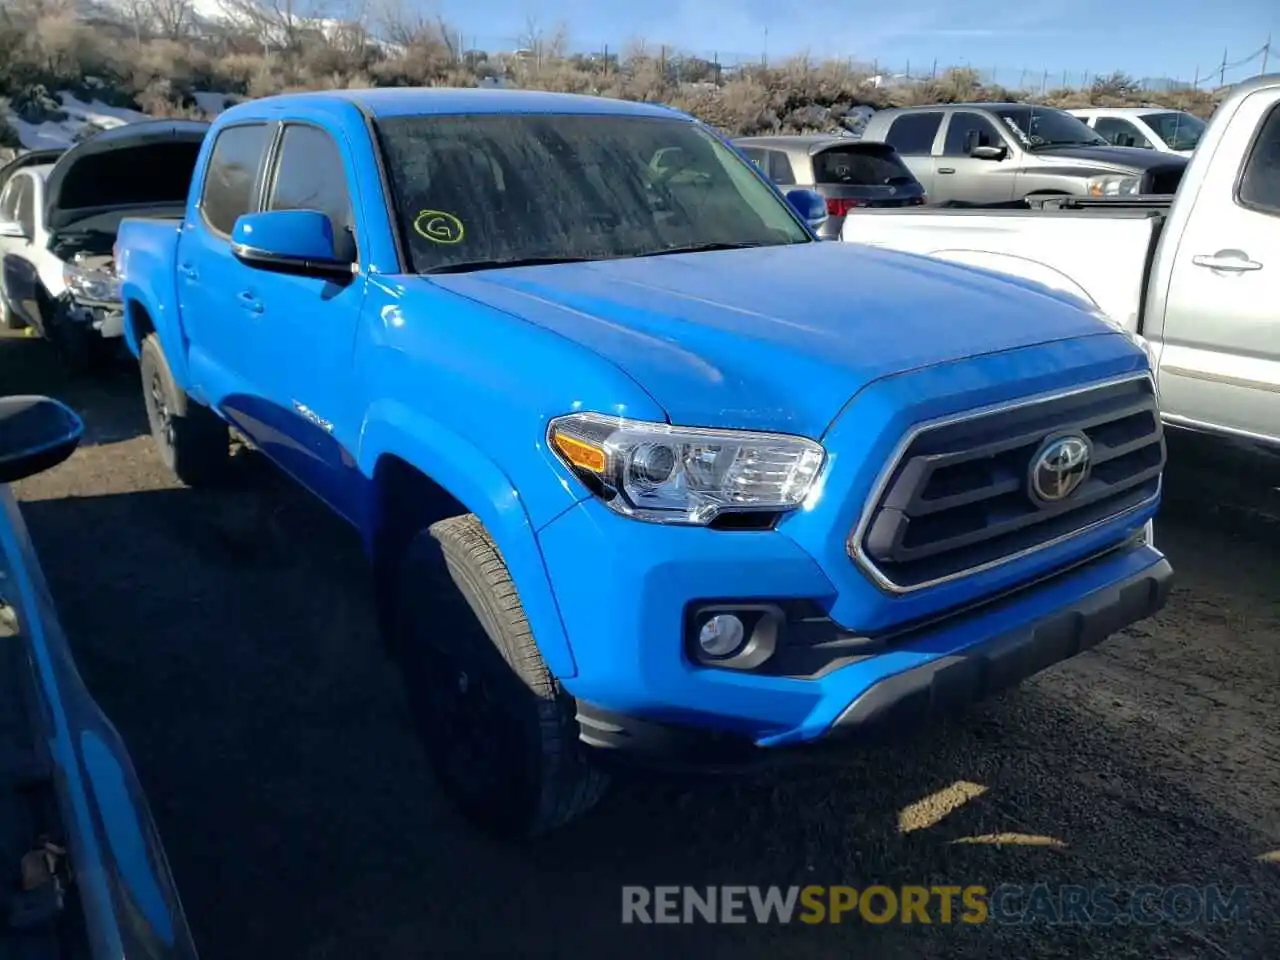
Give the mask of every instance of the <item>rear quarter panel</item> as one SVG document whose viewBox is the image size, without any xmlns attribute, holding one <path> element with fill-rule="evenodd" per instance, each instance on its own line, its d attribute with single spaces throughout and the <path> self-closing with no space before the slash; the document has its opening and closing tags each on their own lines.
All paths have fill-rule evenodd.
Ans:
<svg viewBox="0 0 1280 960">
<path fill-rule="evenodd" d="M 125 342 L 135 358 L 140 352 L 140 331 L 148 325 L 153 326 L 162 344 L 172 372 L 180 386 L 187 382 L 176 286 L 176 254 L 182 221 L 128 218 L 122 221 L 118 232 L 116 268 L 121 279 L 121 293 L 126 307 Z"/>
</svg>

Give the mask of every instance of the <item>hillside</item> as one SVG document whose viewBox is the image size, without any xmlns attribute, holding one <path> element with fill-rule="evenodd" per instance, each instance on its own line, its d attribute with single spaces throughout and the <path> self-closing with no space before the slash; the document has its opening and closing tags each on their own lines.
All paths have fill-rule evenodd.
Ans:
<svg viewBox="0 0 1280 960">
<path fill-rule="evenodd" d="M 0 96 L 7 107 L 0 119 L 0 147 L 35 147 L 139 115 L 202 116 L 232 100 L 290 90 L 395 85 L 510 85 L 672 103 L 721 128 L 737 134 L 855 128 L 868 111 L 889 105 L 966 100 L 1015 100 L 1060 106 L 1157 104 L 1209 115 L 1218 98 L 1201 90 L 1149 94 L 1120 72 L 1096 81 L 1090 90 L 1050 90 L 1042 96 L 983 84 L 975 71 L 962 68 L 941 69 L 934 77 L 885 85 L 843 62 L 816 62 L 801 57 L 768 67 L 724 68 L 719 64 L 638 43 L 618 56 L 573 54 L 566 28 L 546 32 L 532 24 L 517 53 L 462 49 L 458 33 L 442 20 L 410 15 L 390 4 L 379 17 L 355 15 L 369 6 L 358 0 L 321 21 L 295 16 L 291 0 L 6 0 L 0 11 Z"/>
</svg>

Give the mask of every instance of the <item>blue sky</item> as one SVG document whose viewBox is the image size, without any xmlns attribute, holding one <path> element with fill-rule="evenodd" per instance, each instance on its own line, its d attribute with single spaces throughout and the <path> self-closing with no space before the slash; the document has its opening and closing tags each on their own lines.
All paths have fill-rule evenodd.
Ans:
<svg viewBox="0 0 1280 960">
<path fill-rule="evenodd" d="M 937 60 L 941 64 L 966 62 L 984 70 L 1000 68 L 999 82 L 1008 84 L 1033 75 L 1038 85 L 1042 71 L 1079 75 L 1120 69 L 1138 76 L 1169 76 L 1190 80 L 1198 64 L 1202 75 L 1217 67 L 1226 48 L 1229 60 L 1241 59 L 1263 45 L 1270 30 L 1280 42 L 1280 0 L 1231 0 L 1222 8 L 1200 0 L 1059 0 L 1041 5 L 1018 0 L 914 0 L 860 4 L 785 0 L 642 0 L 633 4 L 617 0 L 434 0 L 422 0 L 463 33 L 467 43 L 487 48 L 510 46 L 531 17 L 548 29 L 561 20 L 569 24 L 574 49 L 618 48 L 630 38 L 644 37 L 652 47 L 664 43 L 707 55 L 718 51 L 722 62 L 759 57 L 767 42 L 770 59 L 808 50 L 812 56 L 844 56 L 886 62 L 899 71 L 910 61 L 913 73 Z M 1261 61 L 1227 72 L 1227 81 L 1258 73 Z M 1280 71 L 1280 55 L 1270 61 Z"/>
</svg>

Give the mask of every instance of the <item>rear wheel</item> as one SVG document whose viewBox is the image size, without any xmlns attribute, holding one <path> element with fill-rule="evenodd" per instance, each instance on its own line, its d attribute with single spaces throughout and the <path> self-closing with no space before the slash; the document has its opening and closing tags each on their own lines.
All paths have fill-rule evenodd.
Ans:
<svg viewBox="0 0 1280 960">
<path fill-rule="evenodd" d="M 510 839 L 545 834 L 575 818 L 595 804 L 605 790 L 606 776 L 588 764 L 577 736 L 574 702 L 550 673 L 537 648 L 514 585 L 503 560 L 481 522 L 473 514 L 439 521 L 413 538 L 400 565 L 394 597 L 393 627 L 409 702 L 428 756 L 445 792 L 464 815 L 488 831 Z"/>
<path fill-rule="evenodd" d="M 230 460 L 230 436 L 226 424 L 206 407 L 191 401 L 173 382 L 159 343 L 153 333 L 143 339 L 140 351 L 140 367 L 144 399 L 151 432 L 162 461 L 181 481 L 190 486 L 206 486 L 223 479 Z"/>
</svg>

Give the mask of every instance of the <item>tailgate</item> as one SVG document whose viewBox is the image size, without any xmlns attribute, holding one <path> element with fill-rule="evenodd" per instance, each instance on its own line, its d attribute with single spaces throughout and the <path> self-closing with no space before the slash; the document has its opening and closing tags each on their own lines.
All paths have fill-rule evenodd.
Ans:
<svg viewBox="0 0 1280 960">
<path fill-rule="evenodd" d="M 930 256 L 1016 275 L 1085 298 L 1114 320 L 1135 332 L 1138 328 L 1149 254 L 1158 236 L 1161 218 L 1140 210 L 1102 215 L 1095 212 L 1056 211 L 924 210 L 917 212 L 872 210 L 849 216 L 844 223 L 841 240 Z"/>
</svg>

